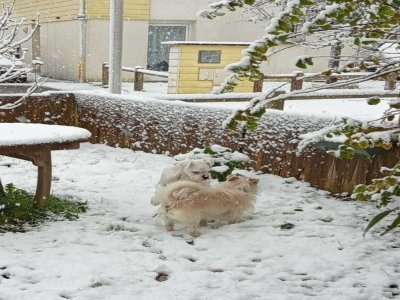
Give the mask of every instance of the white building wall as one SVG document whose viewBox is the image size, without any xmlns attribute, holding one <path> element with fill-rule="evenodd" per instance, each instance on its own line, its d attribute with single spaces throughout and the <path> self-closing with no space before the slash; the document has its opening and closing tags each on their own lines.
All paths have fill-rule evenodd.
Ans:
<svg viewBox="0 0 400 300">
<path fill-rule="evenodd" d="M 42 75 L 54 78 L 68 80 L 76 80 L 78 77 L 79 53 L 79 25 L 78 21 L 67 21 L 63 22 L 56 22 L 44 23 L 41 25 L 40 32 L 41 37 L 40 40 L 41 51 L 40 52 L 41 58 L 44 63 L 41 69 Z"/>
<path fill-rule="evenodd" d="M 87 47 L 88 51 L 87 56 L 87 81 L 101 81 L 102 62 L 107 62 L 109 57 L 109 20 L 88 20 L 88 42 Z M 123 40 L 123 66 L 127 66 L 131 67 L 140 65 L 141 66 L 146 67 L 147 59 L 147 41 L 148 21 L 130 21 L 124 21 Z M 133 73 L 123 72 L 123 80 L 133 81 Z"/>
<path fill-rule="evenodd" d="M 320 72 L 320 71 L 328 68 L 328 63 L 330 52 L 330 47 L 326 47 L 319 49 L 312 49 L 305 47 L 297 46 L 297 47 L 285 49 L 286 50 L 279 52 L 283 48 L 288 46 L 286 45 L 283 45 L 276 47 L 271 51 L 277 51 L 273 55 L 269 57 L 268 61 L 264 63 L 263 70 L 265 74 L 275 74 L 290 73 L 294 71 L 313 72 Z M 299 57 L 300 56 L 313 56 L 313 65 L 309 66 L 305 69 L 297 68 L 295 65 Z M 346 56 L 355 51 L 349 47 L 345 47 L 342 51 L 342 55 Z"/>
<path fill-rule="evenodd" d="M 207 8 L 210 1 L 206 0 L 192 0 L 188 6 L 188 0 L 168 0 L 168 5 L 169 9 L 165 9 L 165 0 L 152 0 L 151 4 L 150 19 L 154 22 L 163 22 L 172 23 L 176 21 L 182 22 L 186 21 L 188 24 L 192 24 L 190 36 L 192 40 L 202 41 L 236 42 L 240 41 L 244 42 L 251 41 L 262 36 L 265 25 L 260 23 L 241 22 L 241 12 L 229 12 L 224 16 L 211 20 L 204 18 L 198 17 L 197 14 L 200 10 Z"/>
</svg>

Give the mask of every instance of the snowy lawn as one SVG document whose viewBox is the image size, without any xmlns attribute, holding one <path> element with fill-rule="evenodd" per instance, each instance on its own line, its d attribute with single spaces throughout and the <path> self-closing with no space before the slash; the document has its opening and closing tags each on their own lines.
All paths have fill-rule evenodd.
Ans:
<svg viewBox="0 0 400 300">
<path fill-rule="evenodd" d="M 254 212 L 247 214 L 239 224 L 202 228 L 202 235 L 194 240 L 179 230 L 174 233 L 165 232 L 161 220 L 151 218 L 156 208 L 150 205 L 150 200 L 162 170 L 173 163 L 173 158 L 98 145 L 83 144 L 81 150 L 53 152 L 53 194 L 88 200 L 89 211 L 76 221 L 63 221 L 48 223 L 24 233 L 0 233 L 0 299 L 41 299 L 183 299 L 286 299 L 350 299 L 397 299 L 399 295 L 400 265 L 398 230 L 383 237 L 373 234 L 362 238 L 362 231 L 367 221 L 376 211 L 373 204 L 341 200 L 330 197 L 326 192 L 317 190 L 304 183 L 271 175 L 260 175 L 260 191 Z M 4 184 L 11 182 L 19 187 L 34 190 L 36 169 L 28 162 L 2 157 L 0 173 Z M 13 162 L 9 168 L 2 166 L 9 161 Z"/>
</svg>

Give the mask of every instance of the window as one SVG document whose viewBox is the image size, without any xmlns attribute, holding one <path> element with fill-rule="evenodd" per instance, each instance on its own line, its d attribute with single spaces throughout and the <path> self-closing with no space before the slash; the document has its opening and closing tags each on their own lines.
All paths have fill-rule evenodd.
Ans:
<svg viewBox="0 0 400 300">
<path fill-rule="evenodd" d="M 198 59 L 198 63 L 217 64 L 219 64 L 221 61 L 221 51 L 219 50 L 205 51 L 207 50 L 200 50 L 199 53 Z"/>
<path fill-rule="evenodd" d="M 170 46 L 168 45 L 164 45 L 161 43 L 168 41 L 185 41 L 187 38 L 188 30 L 188 26 L 184 25 L 149 25 L 148 43 L 147 64 L 147 69 L 159 71 L 168 71 L 169 54 Z"/>
</svg>

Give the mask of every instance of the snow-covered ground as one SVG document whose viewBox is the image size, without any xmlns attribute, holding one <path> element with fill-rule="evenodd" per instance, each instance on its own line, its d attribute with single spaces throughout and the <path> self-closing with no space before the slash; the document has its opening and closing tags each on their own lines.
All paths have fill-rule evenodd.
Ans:
<svg viewBox="0 0 400 300">
<path fill-rule="evenodd" d="M 382 237 L 375 233 L 361 236 L 368 219 L 377 212 L 373 204 L 341 200 L 330 197 L 326 192 L 317 190 L 304 183 L 271 175 L 251 175 L 260 177 L 259 193 L 255 210 L 244 217 L 240 224 L 201 228 L 202 235 L 194 240 L 180 230 L 173 233 L 163 231 L 162 221 L 152 217 L 156 208 L 150 205 L 150 200 L 162 170 L 174 162 L 170 157 L 112 148 L 102 145 L 83 144 L 81 150 L 55 151 L 53 157 L 53 194 L 88 201 L 89 211 L 75 221 L 62 221 L 44 224 L 25 233 L 0 233 L 0 300 L 101 299 L 172 299 L 254 299 L 289 300 L 318 299 L 375 300 L 399 298 L 400 264 L 398 230 Z M 11 167 L 0 166 L 3 184 L 11 182 L 22 188 L 35 190 L 36 170 L 29 162 L 15 160 Z M 159 273 L 164 273 L 164 282 L 155 280 Z M 286 224 L 293 224 L 293 228 L 284 230 Z M 12 159 L 2 158 L 3 162 Z"/>
</svg>

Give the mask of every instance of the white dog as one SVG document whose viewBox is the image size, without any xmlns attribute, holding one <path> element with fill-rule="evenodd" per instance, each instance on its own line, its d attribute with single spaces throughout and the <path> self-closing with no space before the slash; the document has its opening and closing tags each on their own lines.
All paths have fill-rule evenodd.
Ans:
<svg viewBox="0 0 400 300">
<path fill-rule="evenodd" d="M 232 176 L 231 174 L 226 182 L 221 183 L 216 188 L 211 188 L 197 183 L 186 181 L 177 181 L 163 188 L 158 195 L 161 206 L 157 213 L 158 216 L 164 219 L 166 230 L 170 231 L 174 229 L 175 222 L 179 222 L 185 224 L 189 233 L 193 236 L 199 236 L 198 228 L 202 222 L 210 220 L 222 220 L 230 223 L 234 223 L 238 222 L 243 213 L 253 207 L 257 193 L 257 186 L 259 179 L 242 176 Z"/>
<path fill-rule="evenodd" d="M 155 194 L 151 200 L 151 204 L 156 206 L 160 204 L 160 200 L 161 198 L 159 194 L 161 189 L 171 183 L 181 180 L 189 181 L 203 184 L 208 185 L 209 181 L 212 163 L 209 161 L 202 159 L 198 159 L 194 160 L 187 160 L 179 162 L 173 166 L 166 169 L 162 172 L 161 177 L 157 185 Z"/>
</svg>

